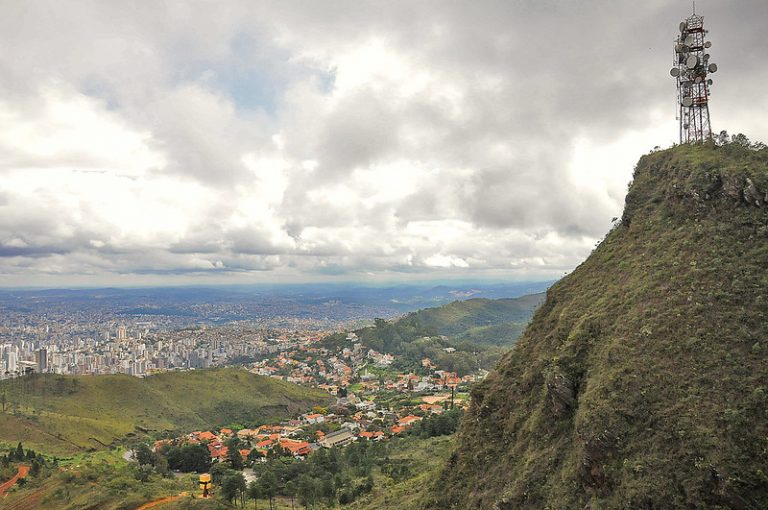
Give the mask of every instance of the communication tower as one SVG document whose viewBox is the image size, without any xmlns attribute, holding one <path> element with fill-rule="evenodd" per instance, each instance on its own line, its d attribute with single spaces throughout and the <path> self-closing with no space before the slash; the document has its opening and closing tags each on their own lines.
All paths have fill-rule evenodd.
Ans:
<svg viewBox="0 0 768 510">
<path fill-rule="evenodd" d="M 708 31 L 704 29 L 704 18 L 696 14 L 694 9 L 694 13 L 679 24 L 680 33 L 674 43 L 673 66 L 669 73 L 676 79 L 680 143 L 696 143 L 710 139 L 712 135 L 708 105 L 712 81 L 707 74 L 717 72 L 717 65 L 709 62 L 710 56 L 706 51 L 711 47 L 711 42 L 704 39 Z"/>
</svg>

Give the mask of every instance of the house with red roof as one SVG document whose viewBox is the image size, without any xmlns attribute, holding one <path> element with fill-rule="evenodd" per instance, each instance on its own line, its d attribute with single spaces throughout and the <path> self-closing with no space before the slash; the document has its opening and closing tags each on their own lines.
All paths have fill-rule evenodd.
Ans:
<svg viewBox="0 0 768 510">
<path fill-rule="evenodd" d="M 285 450 L 290 453 L 295 457 L 299 457 L 304 456 L 310 453 L 311 449 L 310 445 L 308 442 L 289 439 L 281 439 L 278 444 Z"/>
<path fill-rule="evenodd" d="M 422 420 L 422 418 L 417 416 L 411 415 L 405 417 L 398 420 L 398 425 L 403 427 L 407 427 L 412 425 L 416 422 Z"/>
<path fill-rule="evenodd" d="M 325 421 L 325 417 L 321 414 L 317 413 L 313 413 L 313 414 L 306 415 L 304 416 L 304 420 L 309 424 L 315 424 L 324 423 Z"/>
<path fill-rule="evenodd" d="M 216 439 L 216 437 L 212 432 L 208 431 L 203 431 L 205 432 L 197 432 L 193 433 L 197 438 L 198 439 L 202 441 L 212 441 Z"/>
</svg>

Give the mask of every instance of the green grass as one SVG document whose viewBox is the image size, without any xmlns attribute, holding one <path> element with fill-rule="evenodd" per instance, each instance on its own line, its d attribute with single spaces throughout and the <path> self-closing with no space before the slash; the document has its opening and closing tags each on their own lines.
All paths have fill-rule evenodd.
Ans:
<svg viewBox="0 0 768 510">
<path fill-rule="evenodd" d="M 377 510 L 381 509 L 400 510 L 419 510 L 423 508 L 424 489 L 439 475 L 440 467 L 448 460 L 449 456 L 455 445 L 453 436 L 444 436 L 425 439 L 410 437 L 398 440 L 389 456 L 394 460 L 405 461 L 409 465 L 414 476 L 399 482 L 395 482 L 374 470 L 375 487 L 372 493 L 344 507 L 353 510 Z"/>
<path fill-rule="evenodd" d="M 409 315 L 402 320 L 414 320 L 424 327 L 433 329 L 439 334 L 468 340 L 478 343 L 489 343 L 495 345 L 512 344 L 517 339 L 537 308 L 544 299 L 544 294 L 533 294 L 517 298 L 503 299 L 473 299 L 453 302 L 440 307 L 420 310 Z"/>
<path fill-rule="evenodd" d="M 78 456 L 77 458 L 61 464 L 61 470 L 48 477 L 37 479 L 29 476 L 27 485 L 23 488 L 15 488 L 1 505 L 4 510 L 71 510 L 80 509 L 123 510 L 134 509 L 146 502 L 185 491 L 193 490 L 194 476 L 188 475 L 177 478 L 164 478 L 154 475 L 146 482 L 139 482 L 135 476 L 135 466 L 124 461 L 119 450 L 113 450 Z"/>
<path fill-rule="evenodd" d="M 42 375 L 0 383 L 0 391 L 5 393 L 10 404 L 6 413 L 0 414 L 0 442 L 15 444 L 20 441 L 36 450 L 53 455 L 66 455 L 86 450 L 99 449 L 136 436 L 156 435 L 165 431 L 171 432 L 214 428 L 233 423 L 254 424 L 291 417 L 317 404 L 326 404 L 331 401 L 327 393 L 256 375 L 240 369 L 215 369 L 184 372 L 164 373 L 142 379 L 122 375 L 81 377 Z"/>
<path fill-rule="evenodd" d="M 553 287 L 522 338 L 485 381 L 473 390 L 471 407 L 457 437 L 459 447 L 430 491 L 432 509 L 596 508 L 768 508 L 768 447 L 768 256 L 768 148 L 757 151 L 731 144 L 725 147 L 687 145 L 645 156 L 638 163 L 622 220 L 583 264 Z"/>
</svg>

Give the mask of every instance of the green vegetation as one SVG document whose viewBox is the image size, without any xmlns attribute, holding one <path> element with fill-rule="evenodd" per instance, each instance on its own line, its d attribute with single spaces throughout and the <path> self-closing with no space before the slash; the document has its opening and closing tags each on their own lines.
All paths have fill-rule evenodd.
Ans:
<svg viewBox="0 0 768 510">
<path fill-rule="evenodd" d="M 512 299 L 474 299 L 453 302 L 437 308 L 430 308 L 411 313 L 395 321 L 375 320 L 375 325 L 355 331 L 363 345 L 383 353 L 395 354 L 401 358 L 395 368 L 402 371 L 418 370 L 422 358 L 429 358 L 442 369 L 457 372 L 461 375 L 472 373 L 479 368 L 491 368 L 508 347 L 512 346 L 522 332 L 535 310 L 543 300 L 543 294 L 535 294 Z M 346 334 L 340 333 L 324 339 L 326 345 L 347 345 Z"/>
<path fill-rule="evenodd" d="M 141 379 L 124 375 L 104 376 L 76 376 L 32 375 L 0 382 L 0 392 L 7 396 L 6 412 L 0 415 L 0 441 L 15 445 L 20 440 L 48 454 L 64 455 L 86 450 L 102 448 L 133 437 L 220 427 L 234 422 L 254 425 L 289 418 L 317 404 L 327 404 L 331 399 L 326 393 L 270 378 L 261 377 L 239 369 L 215 369 L 164 373 Z"/>
<path fill-rule="evenodd" d="M 765 439 L 768 432 L 768 221 L 768 149 L 734 137 L 735 143 L 679 146 L 642 157 L 637 166 L 622 219 L 581 266 L 553 286 L 522 338 L 484 382 L 473 389 L 470 409 L 457 437 L 458 446 L 422 505 L 439 509 L 598 508 L 768 508 L 768 450 Z"/>
<path fill-rule="evenodd" d="M 400 469 L 404 476 L 400 477 L 392 477 L 381 474 L 381 469 L 374 469 L 374 487 L 370 494 L 361 497 L 347 508 L 351 510 L 423 510 L 422 500 L 425 488 L 430 486 L 439 475 L 440 467 L 444 465 L 455 445 L 453 436 L 443 436 L 426 439 L 418 439 L 414 436 L 393 441 L 389 447 L 389 457 L 392 464 L 407 467 Z M 385 471 L 392 468 L 386 467 Z"/>
<path fill-rule="evenodd" d="M 190 476 L 166 478 L 154 475 L 145 477 L 137 465 L 128 463 L 121 459 L 121 450 L 112 450 L 86 455 L 76 461 L 62 462 L 61 469 L 50 467 L 45 471 L 35 475 L 31 472 L 23 488 L 19 487 L 12 489 L 2 504 L 3 510 L 31 510 L 35 509 L 56 510 L 69 510 L 90 508 L 104 510 L 121 510 L 134 509 L 143 503 L 162 497 L 192 490 L 194 479 Z"/>
</svg>

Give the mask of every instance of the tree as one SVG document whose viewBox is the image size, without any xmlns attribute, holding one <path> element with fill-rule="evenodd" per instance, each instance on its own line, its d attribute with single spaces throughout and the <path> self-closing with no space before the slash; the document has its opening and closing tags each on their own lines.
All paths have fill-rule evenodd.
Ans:
<svg viewBox="0 0 768 510">
<path fill-rule="evenodd" d="M 151 455 L 153 455 L 152 465 L 154 466 L 156 473 L 163 477 L 169 477 L 171 474 L 169 468 L 167 459 L 163 456 L 155 452 Z"/>
<path fill-rule="evenodd" d="M 262 493 L 260 484 L 256 481 L 252 481 L 248 486 L 248 497 L 254 500 L 254 509 L 258 510 L 258 499 L 262 498 Z"/>
<path fill-rule="evenodd" d="M 41 464 L 36 458 L 31 464 L 30 471 L 30 475 L 34 477 L 35 477 L 39 476 L 41 469 Z"/>
<path fill-rule="evenodd" d="M 147 482 L 150 480 L 153 469 L 151 465 L 146 464 L 136 467 L 135 478 L 139 481 L 143 483 Z"/>
<path fill-rule="evenodd" d="M 21 442 L 19 442 L 15 451 L 14 458 L 15 460 L 22 461 L 24 460 L 24 450 Z"/>
<path fill-rule="evenodd" d="M 295 508 L 295 498 L 297 490 L 296 482 L 290 480 L 285 483 L 284 490 L 284 494 L 290 497 L 292 510 L 296 509 Z"/>
<path fill-rule="evenodd" d="M 298 479 L 297 491 L 301 504 L 308 508 L 316 502 L 316 487 L 313 480 L 308 475 L 303 475 Z"/>
<path fill-rule="evenodd" d="M 333 482 L 330 478 L 324 478 L 321 487 L 322 495 L 326 500 L 329 507 L 335 502 L 336 494 Z"/>
<path fill-rule="evenodd" d="M 244 467 L 242 456 L 239 450 L 236 445 L 235 447 L 229 447 L 227 453 L 227 459 L 233 469 L 239 471 L 243 469 Z"/>
<path fill-rule="evenodd" d="M 731 142 L 748 148 L 750 147 L 751 143 L 748 137 L 742 133 L 738 133 L 738 134 L 732 136 L 731 138 Z"/>
<path fill-rule="evenodd" d="M 217 463 L 210 467 L 210 472 L 212 479 L 213 484 L 220 485 L 223 481 L 227 474 L 229 470 L 225 464 Z"/>
<path fill-rule="evenodd" d="M 258 478 L 262 494 L 268 498 L 270 510 L 273 508 L 273 501 L 278 489 L 278 482 L 276 477 L 272 470 L 268 469 Z"/>
<path fill-rule="evenodd" d="M 149 446 L 145 443 L 141 443 L 134 449 L 133 456 L 139 465 L 149 465 L 153 464 L 153 453 Z"/>
<path fill-rule="evenodd" d="M 231 503 L 239 497 L 241 501 L 241 507 L 244 506 L 244 498 L 247 488 L 245 479 L 242 473 L 238 472 L 233 472 L 224 479 L 221 488 L 222 497 Z"/>
</svg>

